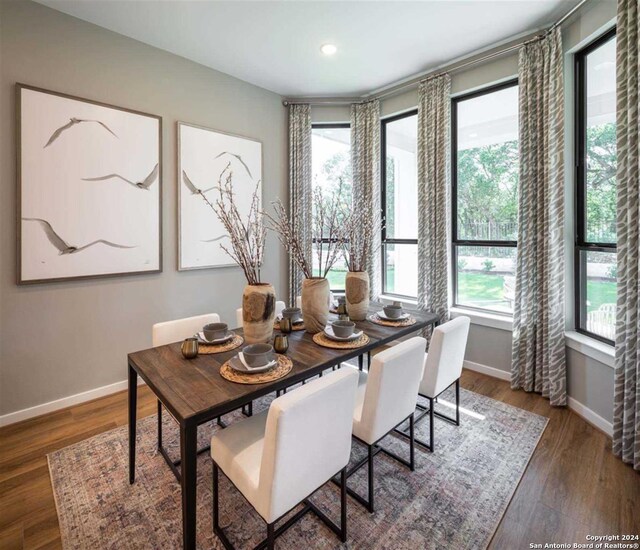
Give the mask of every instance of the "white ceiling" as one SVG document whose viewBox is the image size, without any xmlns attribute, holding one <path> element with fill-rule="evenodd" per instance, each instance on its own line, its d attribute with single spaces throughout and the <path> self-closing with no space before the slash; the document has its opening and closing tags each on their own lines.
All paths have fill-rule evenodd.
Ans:
<svg viewBox="0 0 640 550">
<path fill-rule="evenodd" d="M 576 4 L 578 0 L 506 0 L 344 1 L 291 1 L 83 0 L 39 0 L 42 4 L 218 70 L 285 96 L 360 95 L 514 36 L 552 23 Z M 320 46 L 326 43 L 336 44 L 339 52 L 330 58 L 320 53 Z"/>
</svg>

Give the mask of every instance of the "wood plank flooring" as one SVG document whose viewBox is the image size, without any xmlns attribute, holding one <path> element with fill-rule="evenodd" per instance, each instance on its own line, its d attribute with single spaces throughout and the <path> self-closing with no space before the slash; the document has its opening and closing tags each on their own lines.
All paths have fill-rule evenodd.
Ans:
<svg viewBox="0 0 640 550">
<path fill-rule="evenodd" d="M 551 408 L 546 400 L 537 395 L 511 391 L 509 383 L 470 371 L 464 371 L 462 379 L 462 387 L 550 418 L 550 422 L 491 542 L 491 548 L 510 550 L 529 549 L 530 543 L 561 542 L 586 542 L 585 535 L 629 534 L 640 533 L 640 474 L 614 457 L 610 451 L 610 439 L 569 410 Z M 50 452 L 127 423 L 127 392 L 120 393 L 0 429 L 0 550 L 62 548 L 46 456 Z M 139 390 L 138 405 L 138 419 L 156 412 L 156 402 L 149 389 L 143 385 Z"/>
</svg>

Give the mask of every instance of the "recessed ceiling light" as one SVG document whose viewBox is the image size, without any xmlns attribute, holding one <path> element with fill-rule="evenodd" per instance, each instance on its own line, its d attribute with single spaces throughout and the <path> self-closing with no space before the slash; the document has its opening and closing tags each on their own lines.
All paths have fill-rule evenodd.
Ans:
<svg viewBox="0 0 640 550">
<path fill-rule="evenodd" d="M 326 55 L 333 55 L 337 52 L 337 48 L 335 45 L 331 44 L 323 44 L 321 48 L 321 52 Z"/>
</svg>

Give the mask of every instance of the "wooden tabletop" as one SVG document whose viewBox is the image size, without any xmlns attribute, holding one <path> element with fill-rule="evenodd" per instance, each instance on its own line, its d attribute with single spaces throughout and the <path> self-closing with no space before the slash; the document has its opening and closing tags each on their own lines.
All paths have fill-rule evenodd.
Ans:
<svg viewBox="0 0 640 550">
<path fill-rule="evenodd" d="M 293 362 L 293 369 L 287 376 L 276 381 L 253 385 L 238 384 L 223 379 L 219 372 L 221 365 L 239 352 L 241 348 L 222 353 L 202 355 L 190 360 L 183 359 L 180 348 L 181 342 L 135 352 L 128 355 L 129 364 L 151 388 L 157 396 L 179 422 L 189 421 L 203 422 L 233 410 L 263 395 L 299 382 L 340 363 L 356 357 L 394 340 L 422 329 L 437 322 L 437 315 L 428 312 L 410 311 L 417 321 L 414 325 L 403 327 L 391 327 L 378 325 L 365 320 L 355 324 L 371 338 L 369 344 L 360 348 L 349 350 L 324 348 L 314 343 L 311 335 L 303 331 L 292 332 L 289 336 L 289 348 L 286 354 Z M 371 313 L 379 310 L 380 306 L 372 305 Z M 235 333 L 242 334 L 242 329 L 235 329 Z"/>
</svg>

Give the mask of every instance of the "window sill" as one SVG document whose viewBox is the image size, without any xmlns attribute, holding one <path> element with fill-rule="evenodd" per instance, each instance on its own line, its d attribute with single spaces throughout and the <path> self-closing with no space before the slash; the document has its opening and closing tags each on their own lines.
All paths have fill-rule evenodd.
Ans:
<svg viewBox="0 0 640 550">
<path fill-rule="evenodd" d="M 613 346 L 606 344 L 595 339 L 575 331 L 566 331 L 565 336 L 566 346 L 607 366 L 614 368 L 615 364 L 615 350 Z"/>
<path fill-rule="evenodd" d="M 453 307 L 449 309 L 452 318 L 463 316 L 469 317 L 472 324 L 494 328 L 506 331 L 512 331 L 513 324 L 511 316 L 497 314 L 486 312 L 481 312 L 474 310 L 467 309 L 459 307 Z"/>
</svg>

